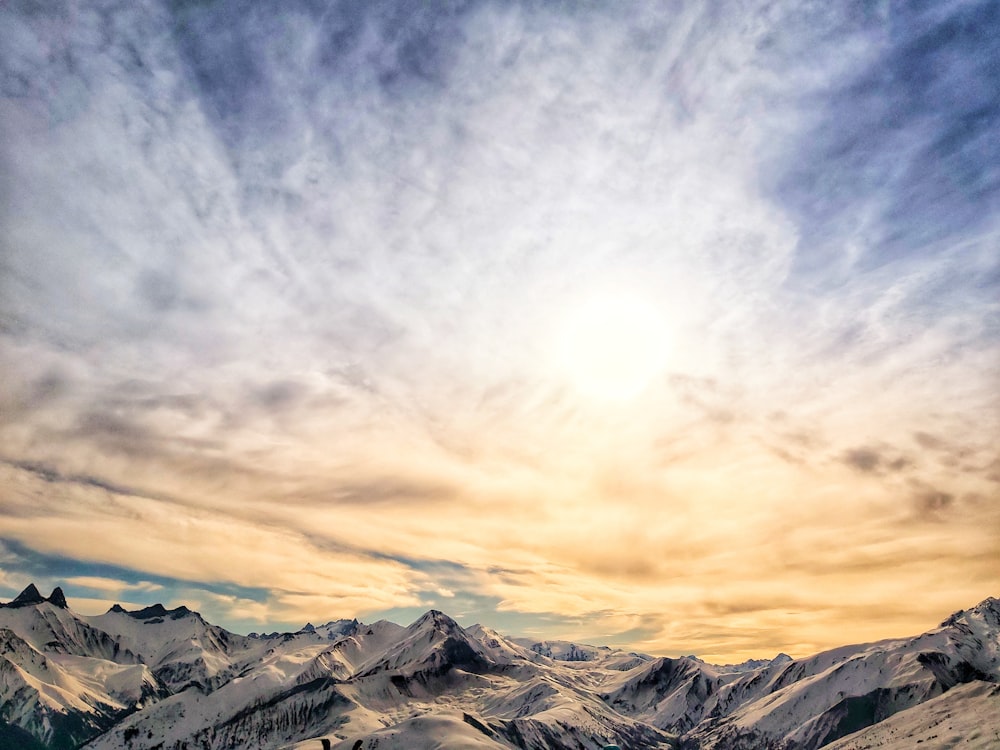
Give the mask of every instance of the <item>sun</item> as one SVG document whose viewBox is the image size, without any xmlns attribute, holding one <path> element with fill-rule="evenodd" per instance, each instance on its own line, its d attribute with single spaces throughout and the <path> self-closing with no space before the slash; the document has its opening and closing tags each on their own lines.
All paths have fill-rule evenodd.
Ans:
<svg viewBox="0 0 1000 750">
<path fill-rule="evenodd" d="M 557 336 L 555 351 L 557 363 L 565 378 L 582 394 L 605 400 L 629 400 L 637 396 L 665 368 L 667 351 L 666 328 L 662 310 L 649 300 L 636 295 L 615 292 L 591 295 L 567 311 Z"/>
</svg>

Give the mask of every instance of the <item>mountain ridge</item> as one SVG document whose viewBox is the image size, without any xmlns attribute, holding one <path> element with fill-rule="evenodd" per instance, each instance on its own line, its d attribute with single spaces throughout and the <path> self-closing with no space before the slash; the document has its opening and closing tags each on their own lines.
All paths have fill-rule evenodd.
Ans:
<svg viewBox="0 0 1000 750">
<path fill-rule="evenodd" d="M 930 738 L 946 717 L 967 747 L 990 747 L 975 738 L 992 727 L 965 714 L 1000 708 L 1000 604 L 994 596 L 948 616 L 938 626 L 916 636 L 845 646 L 794 660 L 785 654 L 735 665 L 711 665 L 693 656 L 668 658 L 567 642 L 512 638 L 479 624 L 465 628 L 444 612 L 431 609 L 406 627 L 385 621 L 334 620 L 288 633 L 238 635 L 212 624 L 191 609 L 156 604 L 130 611 L 116 604 L 100 616 L 75 614 L 59 586 L 45 599 L 33 583 L 9 603 L 0 605 L 0 737 L 22 738 L 12 746 L 48 748 L 79 747 L 86 750 L 240 747 L 365 750 L 374 747 L 432 747 L 444 735 L 449 747 L 504 748 L 667 748 L 674 750 L 815 750 L 824 746 L 856 750 L 903 736 Z"/>
<path fill-rule="evenodd" d="M 68 604 L 65 595 L 61 587 L 55 587 L 49 597 L 43 597 L 34 583 L 31 583 L 23 590 L 11 601 L 5 604 L 0 602 L 0 608 L 4 608 L 15 609 L 23 607 L 32 606 L 47 602 L 62 609 L 68 609 Z"/>
</svg>

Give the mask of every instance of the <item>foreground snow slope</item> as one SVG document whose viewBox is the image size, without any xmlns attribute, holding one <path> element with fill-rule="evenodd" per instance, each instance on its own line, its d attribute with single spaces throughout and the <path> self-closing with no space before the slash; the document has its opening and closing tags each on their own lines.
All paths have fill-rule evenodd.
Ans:
<svg viewBox="0 0 1000 750">
<path fill-rule="evenodd" d="M 975 681 L 957 687 L 942 695 L 899 713 L 881 722 L 828 745 L 827 750 L 907 750 L 918 746 L 926 750 L 948 750 L 961 748 L 967 750 L 994 750 L 1000 747 L 1000 684 Z"/>
</svg>

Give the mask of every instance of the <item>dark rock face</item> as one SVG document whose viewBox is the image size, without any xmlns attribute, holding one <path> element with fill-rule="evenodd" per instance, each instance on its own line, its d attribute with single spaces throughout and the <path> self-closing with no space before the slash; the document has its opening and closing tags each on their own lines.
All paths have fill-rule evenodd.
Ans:
<svg viewBox="0 0 1000 750">
<path fill-rule="evenodd" d="M 967 683 L 975 680 L 990 681 L 991 677 L 967 661 L 954 661 L 945 654 L 938 652 L 928 651 L 918 654 L 917 660 L 931 671 L 941 685 L 943 690 L 948 690 L 957 685 Z"/>
<path fill-rule="evenodd" d="M 68 609 L 68 604 L 64 594 L 60 587 L 56 587 L 48 598 L 43 597 L 34 583 L 30 583 L 14 600 L 6 604 L 0 604 L 0 608 L 18 608 L 30 606 L 35 606 L 47 602 L 57 607 L 64 609 Z"/>
<path fill-rule="evenodd" d="M 140 610 L 128 611 L 127 613 L 131 618 L 144 620 L 159 617 L 164 617 L 168 612 L 162 604 L 158 603 Z"/>
<path fill-rule="evenodd" d="M 457 667 L 473 673 L 484 673 L 490 670 L 491 665 L 483 656 L 478 653 L 464 640 L 458 638 L 448 637 L 443 645 L 445 664 L 451 667 Z"/>
<path fill-rule="evenodd" d="M 467 713 L 463 713 L 463 721 L 476 729 L 485 735 L 492 738 L 496 736 L 493 730 L 492 730 L 482 722 Z"/>
<path fill-rule="evenodd" d="M 49 602 L 54 605 L 63 609 L 68 609 L 68 604 L 63 591 L 62 591 L 61 587 L 56 587 L 48 599 Z"/>
<path fill-rule="evenodd" d="M 17 608 L 36 605 L 46 601 L 41 595 L 34 583 L 27 586 L 16 598 L 9 603 L 3 606 L 10 608 Z"/>
<path fill-rule="evenodd" d="M 155 619 L 162 621 L 168 618 L 173 620 L 180 619 L 188 615 L 193 614 L 191 610 L 184 606 L 179 607 L 171 610 L 166 609 L 162 604 L 158 603 L 139 610 L 127 611 L 122 608 L 118 605 L 112 606 L 113 611 L 124 613 L 133 619 L 149 621 Z"/>
</svg>

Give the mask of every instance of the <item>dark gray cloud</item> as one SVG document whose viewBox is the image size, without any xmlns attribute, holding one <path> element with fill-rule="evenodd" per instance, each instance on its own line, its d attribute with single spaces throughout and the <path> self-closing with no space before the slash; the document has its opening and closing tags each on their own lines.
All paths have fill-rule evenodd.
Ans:
<svg viewBox="0 0 1000 750">
<path fill-rule="evenodd" d="M 989 442 L 979 444 L 971 434 L 949 438 L 918 430 L 912 437 L 915 442 L 936 460 L 937 464 L 956 474 L 963 474 L 969 476 L 978 475 L 992 482 L 997 482 L 999 477 L 997 469 L 1000 464 L 1000 459 L 993 444 Z M 966 442 L 971 437 L 973 442 Z"/>
<path fill-rule="evenodd" d="M 847 451 L 843 457 L 844 462 L 850 466 L 864 473 L 875 473 L 879 470 L 882 460 L 881 454 L 869 448 L 855 448 Z"/>
<path fill-rule="evenodd" d="M 459 497 L 459 489 L 444 482 L 428 482 L 406 481 L 396 477 L 387 477 L 382 479 L 350 484 L 341 484 L 331 489 L 328 498 L 338 503 L 358 503 L 367 505 L 387 507 L 398 504 L 407 504 L 416 503 L 429 506 L 450 504 Z"/>
<path fill-rule="evenodd" d="M 262 408 L 268 411 L 277 412 L 283 411 L 291 408 L 301 401 L 308 391 L 303 384 L 288 380 L 279 380 L 253 390 L 250 398 Z"/>
<path fill-rule="evenodd" d="M 918 517 L 924 520 L 942 520 L 955 504 L 955 498 L 953 494 L 931 487 L 921 487 L 914 494 L 912 499 L 914 510 Z"/>
<path fill-rule="evenodd" d="M 895 450 L 887 447 L 861 446 L 844 451 L 840 457 L 841 461 L 859 472 L 867 474 L 877 474 L 901 472 L 911 467 L 913 463 L 911 459 Z"/>
<path fill-rule="evenodd" d="M 9 380 L 7 393 L 0 394 L 0 417 L 10 423 L 21 421 L 41 409 L 55 405 L 64 396 L 72 392 L 74 383 L 72 378 L 59 368 L 53 368 L 33 378 L 29 377 L 18 382 L 14 377 Z"/>
<path fill-rule="evenodd" d="M 210 454 L 225 445 L 221 437 L 203 438 L 171 434 L 161 426 L 145 418 L 139 413 L 126 413 L 103 410 L 83 410 L 77 417 L 75 423 L 67 429 L 54 432 L 51 436 L 66 442 L 68 446 L 97 448 L 104 456 L 114 458 L 127 458 L 139 464 L 169 464 L 177 462 L 199 462 L 205 465 L 217 465 L 220 471 L 229 464 L 228 460 L 215 457 Z"/>
<path fill-rule="evenodd" d="M 987 479 L 995 484 L 1000 485 L 1000 456 L 990 461 L 985 470 Z"/>
<path fill-rule="evenodd" d="M 918 431 L 913 434 L 913 438 L 917 444 L 924 448 L 932 450 L 947 450 L 949 447 L 949 443 L 938 436 L 922 431 Z"/>
<path fill-rule="evenodd" d="M 0 458 L 0 462 L 13 468 L 30 473 L 48 483 L 67 483 L 106 491 L 113 494 L 153 499 L 161 499 L 157 496 L 151 495 L 135 488 L 109 482 L 97 477 L 79 474 L 64 474 L 52 466 L 38 462 L 14 460 Z"/>
</svg>

